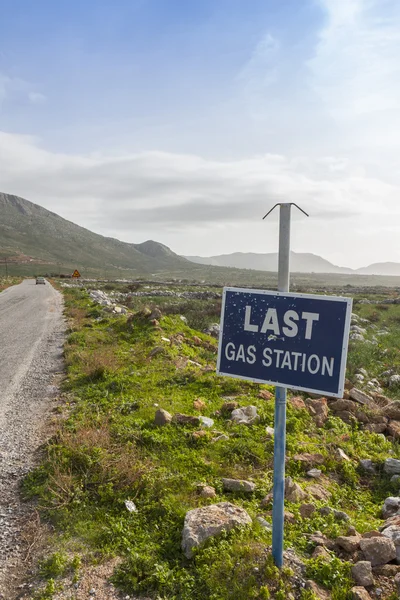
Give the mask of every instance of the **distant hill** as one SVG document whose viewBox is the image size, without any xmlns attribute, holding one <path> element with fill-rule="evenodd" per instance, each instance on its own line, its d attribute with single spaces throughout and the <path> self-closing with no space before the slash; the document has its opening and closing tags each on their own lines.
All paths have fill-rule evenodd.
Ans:
<svg viewBox="0 0 400 600">
<path fill-rule="evenodd" d="M 214 256 L 207 258 L 192 256 L 185 257 L 190 261 L 201 264 L 207 264 L 217 266 L 233 267 L 243 269 L 251 269 L 275 272 L 278 268 L 278 253 L 261 254 L 253 253 L 233 253 L 230 254 Z M 351 269 L 337 266 L 317 255 L 308 253 L 299 253 L 291 252 L 291 272 L 308 273 L 354 273 Z"/>
<path fill-rule="evenodd" d="M 193 268 L 187 260 L 174 253 L 164 245 L 154 241 L 149 241 L 139 244 L 130 244 L 96 234 L 71 222 L 40 206 L 17 196 L 0 193 L 0 259 L 6 259 L 10 263 L 14 262 L 53 266 L 70 270 L 74 268 L 103 271 L 126 270 L 138 275 L 161 272 L 165 270 L 183 269 L 187 267 Z"/>
<path fill-rule="evenodd" d="M 366 267 L 358 269 L 355 272 L 358 274 L 374 274 L 396 276 L 400 276 L 400 263 L 390 262 L 385 262 L 383 263 L 375 263 Z"/>
<path fill-rule="evenodd" d="M 336 274 L 369 275 L 400 276 L 400 263 L 389 262 L 383 263 L 377 263 L 358 269 L 354 270 L 350 268 L 337 266 L 331 263 L 320 256 L 309 253 L 299 253 L 291 252 L 291 272 L 304 273 Z M 274 272 L 278 271 L 278 253 L 272 253 L 261 254 L 253 253 L 233 253 L 208 257 L 190 256 L 185 256 L 188 260 L 198 264 L 229 267 L 234 268 Z"/>
</svg>

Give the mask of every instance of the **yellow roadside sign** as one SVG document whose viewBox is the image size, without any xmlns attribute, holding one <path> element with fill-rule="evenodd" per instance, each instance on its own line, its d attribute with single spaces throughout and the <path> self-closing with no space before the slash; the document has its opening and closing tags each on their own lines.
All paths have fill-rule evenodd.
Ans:
<svg viewBox="0 0 400 600">
<path fill-rule="evenodd" d="M 81 277 L 81 276 L 78 270 L 75 270 L 73 274 L 72 273 L 72 277 L 77 278 Z"/>
</svg>

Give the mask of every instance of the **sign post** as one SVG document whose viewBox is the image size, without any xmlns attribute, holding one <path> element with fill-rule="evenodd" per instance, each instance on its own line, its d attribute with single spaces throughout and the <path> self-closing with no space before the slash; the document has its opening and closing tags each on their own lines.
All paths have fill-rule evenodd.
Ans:
<svg viewBox="0 0 400 600">
<path fill-rule="evenodd" d="M 286 405 L 287 387 L 341 398 L 343 393 L 352 303 L 351 299 L 329 296 L 289 293 L 290 230 L 291 203 L 282 203 L 280 209 L 278 292 L 232 288 L 224 288 L 218 358 L 217 373 L 261 383 L 276 385 L 274 435 L 274 462 L 272 544 L 272 553 L 276 565 L 281 569 L 283 562 L 284 502 L 286 431 Z"/>
<path fill-rule="evenodd" d="M 281 568 L 283 564 L 284 511 L 285 464 L 286 438 L 286 416 L 287 394 L 286 388 L 277 386 L 275 396 L 274 448 L 273 495 L 273 510 L 272 553 L 276 566 Z M 280 208 L 279 238 L 278 273 L 278 292 L 289 292 L 290 280 L 290 237 L 291 215 L 291 203 L 281 203 Z"/>
</svg>

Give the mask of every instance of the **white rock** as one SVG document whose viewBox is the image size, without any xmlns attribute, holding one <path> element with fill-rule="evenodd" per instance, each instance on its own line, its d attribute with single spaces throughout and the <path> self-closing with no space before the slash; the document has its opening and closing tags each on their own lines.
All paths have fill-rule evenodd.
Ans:
<svg viewBox="0 0 400 600">
<path fill-rule="evenodd" d="M 241 526 L 249 525 L 253 522 L 246 510 L 227 502 L 217 504 L 191 510 L 186 514 L 182 536 L 182 550 L 187 558 L 193 557 L 193 550 L 201 546 L 208 538 L 219 534 L 224 531 L 229 531 L 234 528 Z"/>
<path fill-rule="evenodd" d="M 211 418 L 203 416 L 199 416 L 198 418 L 203 426 L 209 428 L 213 427 L 214 424 L 214 420 Z"/>
<path fill-rule="evenodd" d="M 274 435 L 274 428 L 273 428 L 269 426 L 267 426 L 266 429 L 266 433 L 268 437 L 273 437 Z"/>
<path fill-rule="evenodd" d="M 382 508 L 382 514 L 384 519 L 387 519 L 393 516 L 400 514 L 400 497 L 389 497 L 385 499 L 384 504 Z"/>
<path fill-rule="evenodd" d="M 397 559 L 397 563 L 400 564 L 400 526 L 395 525 L 391 525 L 382 531 L 382 534 L 386 537 L 392 540 L 396 548 Z"/>
<path fill-rule="evenodd" d="M 125 502 L 124 502 L 126 507 L 129 512 L 137 512 L 138 509 L 137 508 L 134 502 L 129 500 L 125 500 Z"/>
<path fill-rule="evenodd" d="M 400 460 L 392 458 L 389 458 L 385 460 L 384 467 L 384 472 L 389 475 L 393 475 L 398 474 L 400 475 Z"/>
<path fill-rule="evenodd" d="M 231 414 L 231 420 L 238 424 L 245 424 L 249 425 L 253 423 L 260 418 L 257 412 L 257 408 L 252 405 L 246 407 L 234 409 Z"/>
<path fill-rule="evenodd" d="M 307 473 L 307 475 L 308 477 L 317 479 L 321 477 L 322 471 L 318 469 L 314 468 L 311 468 Z"/>
</svg>

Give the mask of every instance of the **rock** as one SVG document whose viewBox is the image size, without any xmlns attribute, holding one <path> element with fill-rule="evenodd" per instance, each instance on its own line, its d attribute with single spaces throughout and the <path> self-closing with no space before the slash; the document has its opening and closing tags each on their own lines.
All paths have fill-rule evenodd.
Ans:
<svg viewBox="0 0 400 600">
<path fill-rule="evenodd" d="M 311 478 L 317 479 L 321 477 L 322 471 L 318 469 L 314 468 L 307 472 L 307 476 Z"/>
<path fill-rule="evenodd" d="M 386 520 L 384 524 L 380 529 L 381 530 L 382 530 L 392 525 L 396 525 L 400 526 L 400 514 L 397 514 L 387 519 Z"/>
<path fill-rule="evenodd" d="M 391 477 L 390 482 L 395 485 L 400 485 L 400 474 L 396 474 Z"/>
<path fill-rule="evenodd" d="M 387 417 L 394 420 L 400 420 L 400 401 L 396 400 L 391 402 L 386 406 L 382 408 L 382 414 Z"/>
<path fill-rule="evenodd" d="M 159 321 L 162 317 L 163 316 L 161 310 L 157 307 L 155 307 L 152 311 L 149 317 L 150 320 L 155 319 Z"/>
<path fill-rule="evenodd" d="M 220 332 L 220 325 L 217 323 L 213 323 L 215 324 L 210 325 L 210 327 L 205 330 L 205 333 L 217 339 L 219 338 Z"/>
<path fill-rule="evenodd" d="M 363 335 L 353 332 L 354 333 L 350 333 L 349 339 L 352 341 L 364 341 L 364 339 Z"/>
<path fill-rule="evenodd" d="M 223 406 L 222 404 L 221 411 L 224 412 L 228 412 L 230 413 L 238 407 L 239 405 L 237 401 L 227 401 L 229 402 L 224 402 Z"/>
<path fill-rule="evenodd" d="M 307 492 L 312 495 L 315 499 L 327 502 L 331 497 L 331 493 L 322 486 L 323 485 L 318 484 L 314 484 L 307 487 Z"/>
<path fill-rule="evenodd" d="M 308 411 L 314 418 L 317 427 L 322 427 L 326 421 L 329 415 L 328 410 L 327 399 L 323 398 L 315 399 L 307 398 L 305 401 L 306 407 Z"/>
<path fill-rule="evenodd" d="M 353 600 L 371 600 L 371 597 L 367 590 L 363 587 L 359 586 L 354 586 L 351 591 Z"/>
<path fill-rule="evenodd" d="M 334 454 L 335 458 L 338 462 L 341 462 L 350 461 L 350 459 L 346 454 L 341 448 L 337 448 Z"/>
<path fill-rule="evenodd" d="M 137 512 L 138 509 L 137 508 L 134 502 L 129 500 L 125 500 L 124 502 L 125 506 L 130 513 Z"/>
<path fill-rule="evenodd" d="M 375 530 L 371 530 L 373 531 L 365 532 L 362 536 L 362 538 L 365 539 L 369 539 L 375 537 L 382 537 L 382 534 L 379 532 Z"/>
<path fill-rule="evenodd" d="M 192 437 L 197 440 L 198 439 L 204 438 L 207 437 L 207 433 L 203 430 L 201 430 L 193 432 Z"/>
<path fill-rule="evenodd" d="M 328 507 L 330 506 L 326 506 L 318 509 L 319 513 L 323 516 L 327 516 L 331 514 L 332 512 L 332 508 Z"/>
<path fill-rule="evenodd" d="M 256 487 L 254 483 L 249 481 L 232 479 L 227 478 L 223 478 L 222 481 L 224 491 L 236 492 L 253 493 Z"/>
<path fill-rule="evenodd" d="M 376 474 L 377 470 L 377 466 L 372 460 L 368 459 L 362 459 L 358 462 L 362 470 L 371 474 Z"/>
<path fill-rule="evenodd" d="M 298 484 L 293 481 L 291 477 L 287 477 L 285 480 L 285 498 L 290 502 L 297 503 L 307 498 L 307 494 Z"/>
<path fill-rule="evenodd" d="M 350 329 L 350 331 L 361 335 L 363 336 L 363 335 L 367 334 L 367 330 L 357 325 L 352 325 Z M 368 374 L 366 370 L 362 368 L 358 370 L 358 373 L 364 376 L 364 377 L 368 376 Z"/>
<path fill-rule="evenodd" d="M 400 497 L 389 497 L 385 499 L 384 504 L 382 508 L 382 515 L 384 519 L 387 519 L 393 516 L 400 514 Z"/>
<path fill-rule="evenodd" d="M 382 565 L 388 563 L 396 558 L 396 549 L 392 540 L 382 537 L 372 537 L 374 538 L 366 539 L 362 538 L 360 542 L 360 547 L 367 561 L 370 561 L 372 566 Z"/>
<path fill-rule="evenodd" d="M 299 512 L 301 517 L 303 518 L 307 518 L 311 517 L 314 512 L 315 512 L 316 508 L 314 504 L 304 504 L 300 506 Z"/>
<path fill-rule="evenodd" d="M 311 580 L 307 580 L 305 584 L 305 589 L 309 590 L 314 593 L 316 597 L 320 600 L 330 600 L 331 596 L 330 592 L 324 589 L 318 585 L 318 584 Z"/>
<path fill-rule="evenodd" d="M 183 315 L 180 315 L 179 317 L 181 321 L 185 324 L 189 323 L 188 322 L 187 318 Z"/>
<path fill-rule="evenodd" d="M 336 520 L 341 521 L 350 521 L 350 518 L 348 514 L 342 511 L 341 511 L 334 509 L 333 511 L 334 517 Z"/>
<path fill-rule="evenodd" d="M 238 424 L 243 424 L 250 425 L 257 421 L 260 417 L 257 413 L 257 408 L 251 405 L 246 407 L 236 409 L 232 411 L 231 416 L 232 421 Z"/>
<path fill-rule="evenodd" d="M 359 548 L 360 542 L 361 537 L 358 535 L 356 536 L 339 536 L 336 540 L 336 542 L 337 546 L 338 546 L 344 550 L 349 553 L 353 553 L 354 552 Z"/>
<path fill-rule="evenodd" d="M 296 396 L 294 397 L 290 397 L 288 400 L 292 407 L 298 410 L 302 409 L 306 409 L 306 405 L 304 401 L 301 397 Z"/>
<path fill-rule="evenodd" d="M 200 399 L 197 399 L 193 401 L 193 406 L 195 410 L 200 411 L 204 410 L 207 406 L 204 400 Z"/>
<path fill-rule="evenodd" d="M 225 434 L 222 434 L 216 437 L 212 438 L 211 442 L 214 443 L 221 441 L 227 441 L 229 440 L 229 436 Z"/>
<path fill-rule="evenodd" d="M 387 423 L 370 423 L 366 425 L 365 426 L 365 430 L 369 431 L 372 433 L 380 434 L 385 432 L 387 427 Z"/>
<path fill-rule="evenodd" d="M 163 409 L 158 409 L 155 414 L 155 416 L 154 423 L 158 426 L 163 426 L 171 422 L 172 418 L 172 415 L 165 410 Z"/>
<path fill-rule="evenodd" d="M 376 576 L 381 577 L 381 576 L 391 578 L 393 579 L 396 575 L 398 573 L 400 573 L 400 565 L 391 564 L 388 564 L 384 565 L 373 567 L 373 572 Z"/>
<path fill-rule="evenodd" d="M 228 502 L 223 502 L 217 504 L 199 508 L 188 511 L 185 518 L 182 536 L 182 549 L 186 557 L 190 559 L 193 555 L 193 550 L 201 546 L 204 541 L 211 537 L 219 534 L 224 531 L 229 531 L 239 526 L 251 525 L 252 521 L 251 518 L 245 510 Z"/>
<path fill-rule="evenodd" d="M 349 392 L 350 398 L 361 404 L 366 405 L 373 404 L 373 398 L 364 392 L 356 388 L 352 388 Z"/>
<path fill-rule="evenodd" d="M 200 490 L 199 494 L 200 494 L 201 497 L 206 498 L 212 498 L 217 496 L 216 491 L 214 487 L 205 485 L 206 486 L 199 486 Z"/>
<path fill-rule="evenodd" d="M 391 475 L 399 474 L 400 476 L 400 460 L 392 458 L 388 458 L 387 460 L 386 458 L 384 465 L 384 469 L 383 469 L 386 474 Z"/>
<path fill-rule="evenodd" d="M 394 578 L 394 582 L 396 586 L 396 590 L 399 597 L 400 597 L 400 573 L 397 573 Z"/>
<path fill-rule="evenodd" d="M 274 435 L 274 428 L 273 428 L 269 426 L 267 426 L 265 432 L 266 430 L 267 437 L 272 438 Z"/>
<path fill-rule="evenodd" d="M 355 527 L 353 526 L 349 526 L 347 530 L 347 536 L 358 536 L 359 534 L 357 532 Z"/>
<path fill-rule="evenodd" d="M 297 454 L 292 457 L 292 460 L 301 462 L 302 463 L 309 467 L 312 467 L 316 465 L 321 465 L 325 462 L 325 458 L 322 454 L 314 453 L 316 454 L 308 453 L 304 453 L 300 454 Z"/>
<path fill-rule="evenodd" d="M 295 524 L 296 522 L 296 518 L 294 514 L 289 511 L 284 510 L 284 521 L 289 523 L 291 524 Z M 272 513 L 271 511 L 271 515 L 272 517 Z"/>
<path fill-rule="evenodd" d="M 202 416 L 200 416 L 198 417 L 201 424 L 205 427 L 209 428 L 213 427 L 214 423 L 214 420 L 208 417 Z"/>
<path fill-rule="evenodd" d="M 328 552 L 324 546 L 317 546 L 314 550 L 311 556 L 315 559 L 316 558 L 321 558 L 330 561 L 332 558 L 331 554 Z"/>
<path fill-rule="evenodd" d="M 160 346 L 156 346 L 158 347 L 153 348 L 150 352 L 148 356 L 150 358 L 151 358 L 159 354 L 164 352 L 164 347 Z"/>
<path fill-rule="evenodd" d="M 395 439 L 399 439 L 400 437 L 400 421 L 391 420 L 387 426 L 387 431 L 388 435 L 390 435 Z"/>
<path fill-rule="evenodd" d="M 186 415 L 180 413 L 176 413 L 172 418 L 172 422 L 175 423 L 184 425 L 188 425 L 199 426 L 200 424 L 200 418 L 196 416 Z"/>
<path fill-rule="evenodd" d="M 267 390 L 261 390 L 258 395 L 259 397 L 260 398 L 268 401 L 273 399 L 274 398 L 274 394 Z"/>
<path fill-rule="evenodd" d="M 357 409 L 354 401 L 347 399 L 339 399 L 329 405 L 329 407 L 333 412 L 338 413 L 345 411 L 350 413 Z"/>
<path fill-rule="evenodd" d="M 400 564 L 400 526 L 394 525 L 390 525 L 390 526 L 386 528 L 382 531 L 382 535 L 393 541 L 394 544 L 396 548 L 396 553 L 397 563 Z"/>
<path fill-rule="evenodd" d="M 399 386 L 400 386 L 400 375 L 395 374 L 395 375 L 390 376 L 388 380 L 388 386 L 389 388 L 393 388 Z"/>
<path fill-rule="evenodd" d="M 269 531 L 272 531 L 272 524 L 270 523 L 265 519 L 261 516 L 257 516 L 256 519 L 257 522 L 264 528 Z"/>
<path fill-rule="evenodd" d="M 357 585 L 366 587 L 371 586 L 375 583 L 374 582 L 371 563 L 368 561 L 358 561 L 351 569 L 352 576 L 354 580 Z"/>
</svg>

